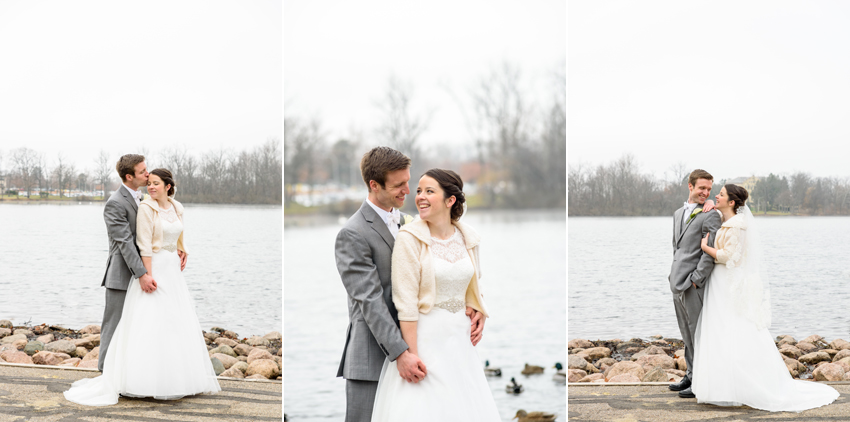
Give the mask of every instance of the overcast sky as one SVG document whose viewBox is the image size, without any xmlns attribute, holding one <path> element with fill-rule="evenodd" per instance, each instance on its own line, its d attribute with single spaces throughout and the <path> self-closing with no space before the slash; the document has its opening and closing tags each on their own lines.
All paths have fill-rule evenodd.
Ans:
<svg viewBox="0 0 850 422">
<path fill-rule="evenodd" d="M 263 143 L 271 137 L 282 138 L 282 8 L 279 0 L 246 0 L 234 1 L 200 0 L 126 2 L 105 0 L 61 1 L 3 0 L 0 5 L 0 152 L 7 171 L 11 148 L 28 147 L 44 153 L 50 166 L 60 152 L 83 168 L 89 168 L 101 148 L 117 157 L 146 147 L 153 153 L 168 146 L 181 145 L 198 152 L 221 148 L 246 149 Z"/>
<path fill-rule="evenodd" d="M 679 1 L 609 1 L 575 0 L 569 2 L 568 85 L 568 155 L 569 165 L 610 163 L 627 152 L 633 153 L 642 169 L 660 176 L 676 162 L 706 169 L 718 178 L 804 171 L 816 176 L 850 177 L 847 157 L 850 126 L 850 3 L 842 1 L 746 1 L 683 2 Z"/>
<path fill-rule="evenodd" d="M 421 137 L 422 146 L 468 141 L 469 137 L 461 110 L 451 93 L 462 103 L 468 101 L 470 92 L 490 69 L 507 61 L 521 68 L 526 97 L 541 104 L 551 104 L 552 93 L 558 88 L 554 75 L 560 70 L 562 76 L 566 58 L 566 2 L 557 0 L 507 1 L 452 1 L 402 2 L 387 0 L 357 1 L 286 1 L 284 8 L 284 86 L 286 115 L 305 119 L 318 119 L 326 130 L 329 143 L 359 132 L 366 143 L 379 144 L 374 131 L 380 125 L 381 113 L 376 105 L 384 94 L 391 74 L 413 85 L 413 112 L 419 115 L 433 113 L 430 127 Z"/>
</svg>

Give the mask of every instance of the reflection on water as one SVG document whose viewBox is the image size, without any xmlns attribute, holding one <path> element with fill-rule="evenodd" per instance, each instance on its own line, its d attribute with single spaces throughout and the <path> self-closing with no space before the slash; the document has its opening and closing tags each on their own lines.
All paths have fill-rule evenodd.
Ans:
<svg viewBox="0 0 850 422">
<path fill-rule="evenodd" d="M 105 271 L 109 244 L 102 213 L 103 203 L 94 203 L 89 205 L 65 206 L 50 204 L 29 205 L 0 203 L 0 319 L 9 319 L 18 325 L 30 320 L 34 324 L 60 324 L 72 328 L 101 323 L 104 303 L 104 289 L 100 286 Z M 213 326 L 221 326 L 246 336 L 281 330 L 281 207 L 249 206 L 211 206 L 186 204 L 185 219 L 185 242 L 189 257 L 185 275 L 202 328 L 208 330 Z"/>
<path fill-rule="evenodd" d="M 555 369 L 547 369 L 545 374 L 527 378 L 519 374 L 525 362 L 550 368 L 557 362 L 566 363 L 566 264 L 566 214 L 562 211 L 512 211 L 486 212 L 473 210 L 464 220 L 482 235 L 481 253 L 482 287 L 492 317 L 486 322 L 484 339 L 477 347 L 480 358 L 502 368 L 504 377 L 488 379 L 503 420 L 509 421 L 520 408 L 558 413 L 560 419 L 566 419 L 566 388 L 550 380 Z M 345 407 L 344 379 L 335 377 L 344 345 L 347 323 L 347 296 L 336 269 L 334 258 L 334 240 L 341 225 L 334 223 L 318 226 L 286 227 L 284 233 L 285 298 L 284 365 L 285 412 L 295 421 L 339 421 L 344 419 Z M 526 388 L 520 396 L 510 396 L 503 389 L 512 375 Z"/>
<path fill-rule="evenodd" d="M 569 338 L 610 339 L 647 338 L 652 335 L 680 338 L 667 277 L 672 263 L 672 217 L 601 218 L 569 217 Z M 850 248 L 850 217 L 756 217 L 761 229 L 770 277 L 773 317 L 770 332 L 774 335 L 789 334 L 799 339 L 816 333 L 830 340 L 837 338 L 849 339 L 848 320 L 845 310 L 850 302 L 850 272 L 845 264 L 847 252 Z"/>
</svg>

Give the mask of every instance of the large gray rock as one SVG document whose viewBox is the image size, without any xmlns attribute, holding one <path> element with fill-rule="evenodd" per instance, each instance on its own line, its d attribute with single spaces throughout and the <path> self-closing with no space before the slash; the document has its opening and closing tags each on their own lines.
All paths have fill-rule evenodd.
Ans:
<svg viewBox="0 0 850 422">
<path fill-rule="evenodd" d="M 797 342 L 793 337 L 789 335 L 784 335 L 786 336 L 779 336 L 778 339 L 778 346 L 782 346 L 787 344 L 789 345 L 793 345 L 797 344 Z"/>
<path fill-rule="evenodd" d="M 29 341 L 24 348 L 24 352 L 29 355 L 32 356 L 39 352 L 44 350 L 44 344 L 39 341 L 35 340 L 33 341 Z"/>
<path fill-rule="evenodd" d="M 70 341 L 64 340 L 58 340 L 53 342 L 49 343 L 44 346 L 46 351 L 54 352 L 58 352 L 65 353 L 71 355 L 75 353 L 76 349 L 76 345 Z"/>
<path fill-rule="evenodd" d="M 27 329 L 20 328 L 14 330 L 14 334 L 20 334 L 26 336 L 26 337 L 33 336 L 33 332 L 31 330 Z"/>
<path fill-rule="evenodd" d="M 575 355 L 568 355 L 568 366 L 567 364 L 568 369 L 576 369 L 585 370 L 590 364 L 583 358 L 579 356 Z"/>
<path fill-rule="evenodd" d="M 217 376 L 225 371 L 225 369 L 221 361 L 214 357 L 210 357 L 211 361 L 214 371 L 216 375 Z"/>
<path fill-rule="evenodd" d="M 811 343 L 805 342 L 799 342 L 794 346 L 798 349 L 804 354 L 806 354 L 814 352 L 818 350 L 817 346 Z"/>
<path fill-rule="evenodd" d="M 666 371 L 661 366 L 657 366 L 652 369 L 644 375 L 641 379 L 642 382 L 664 382 L 668 381 L 668 376 Z M 673 359 L 668 357 L 671 361 Z"/>
<path fill-rule="evenodd" d="M 791 345 L 784 345 L 779 348 L 779 353 L 793 359 L 799 359 L 803 354 L 801 350 L 795 346 Z"/>
<path fill-rule="evenodd" d="M 234 352 L 239 356 L 245 356 L 247 357 L 254 348 L 254 347 L 251 346 L 246 344 L 241 344 L 242 343 L 239 344 L 233 348 Z"/>
</svg>

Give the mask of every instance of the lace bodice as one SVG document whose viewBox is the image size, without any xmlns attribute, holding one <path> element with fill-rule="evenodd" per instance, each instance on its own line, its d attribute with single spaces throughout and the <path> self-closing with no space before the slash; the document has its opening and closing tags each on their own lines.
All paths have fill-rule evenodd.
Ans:
<svg viewBox="0 0 850 422">
<path fill-rule="evenodd" d="M 431 251 L 434 265 L 436 286 L 436 295 L 435 306 L 448 310 L 454 313 L 465 309 L 465 296 L 468 285 L 474 273 L 474 268 L 467 252 L 462 234 L 455 227 L 455 232 L 449 239 L 443 240 L 432 237 Z"/>
<path fill-rule="evenodd" d="M 177 250 L 177 246 L 178 240 L 183 230 L 183 226 L 172 205 L 168 210 L 161 210 L 159 213 L 159 217 L 162 224 L 162 230 L 163 238 L 162 249 L 174 252 Z"/>
</svg>

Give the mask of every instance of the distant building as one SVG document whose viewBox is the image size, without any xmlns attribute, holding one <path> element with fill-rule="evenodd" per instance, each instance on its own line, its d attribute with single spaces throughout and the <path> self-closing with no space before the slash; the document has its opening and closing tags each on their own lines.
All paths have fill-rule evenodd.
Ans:
<svg viewBox="0 0 850 422">
<path fill-rule="evenodd" d="M 760 179 L 759 177 L 753 176 L 747 177 L 742 177 L 734 178 L 725 182 L 729 184 L 734 184 L 742 187 L 747 190 L 747 192 L 751 195 L 756 184 Z"/>
</svg>

